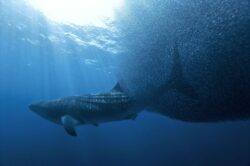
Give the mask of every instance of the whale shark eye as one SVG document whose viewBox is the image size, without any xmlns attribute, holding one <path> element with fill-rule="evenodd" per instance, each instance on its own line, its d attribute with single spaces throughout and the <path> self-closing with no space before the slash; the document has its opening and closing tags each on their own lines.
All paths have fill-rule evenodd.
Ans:
<svg viewBox="0 0 250 166">
<path fill-rule="evenodd" d="M 125 0 L 25 0 L 34 8 L 40 11 L 49 19 L 53 21 L 61 23 L 68 24 L 82 25 L 82 26 L 86 25 L 102 27 L 105 26 L 105 20 L 113 20 L 115 15 L 115 10 L 117 10 L 123 6 Z"/>
</svg>

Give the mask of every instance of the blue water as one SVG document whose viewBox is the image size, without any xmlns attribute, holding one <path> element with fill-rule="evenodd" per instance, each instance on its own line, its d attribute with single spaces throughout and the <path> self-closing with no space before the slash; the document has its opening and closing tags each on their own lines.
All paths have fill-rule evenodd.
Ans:
<svg viewBox="0 0 250 166">
<path fill-rule="evenodd" d="M 161 64 L 161 39 L 154 36 L 161 36 L 167 32 L 169 40 L 166 45 L 174 40 L 172 34 L 179 34 L 178 41 L 182 40 L 182 47 L 191 45 L 195 43 L 196 47 L 185 50 L 195 57 L 196 53 L 206 52 L 205 43 L 210 43 L 209 47 L 215 46 L 213 38 L 220 36 L 220 32 L 227 31 L 220 39 L 239 29 L 245 32 L 242 38 L 242 43 L 248 43 L 242 50 L 250 50 L 249 43 L 249 3 L 247 0 L 238 1 L 224 0 L 215 5 L 209 0 L 203 2 L 195 0 L 190 3 L 186 1 L 170 1 L 166 3 L 162 1 L 139 1 L 135 3 L 129 3 L 132 7 L 119 13 L 117 25 L 111 25 L 121 30 L 116 32 L 96 27 L 84 27 L 75 25 L 57 24 L 49 21 L 39 12 L 25 5 L 23 1 L 11 1 L 0 0 L 0 166 L 121 166 L 152 166 L 180 166 L 184 165 L 199 166 L 248 166 L 250 162 L 250 120 L 238 121 L 230 121 L 218 123 L 192 123 L 174 119 L 150 112 L 142 112 L 135 121 L 128 121 L 114 122 L 102 124 L 98 127 L 88 125 L 77 128 L 78 137 L 74 138 L 68 136 L 62 127 L 51 123 L 36 115 L 27 108 L 29 104 L 38 100 L 58 98 L 66 96 L 108 91 L 121 78 L 131 95 L 139 96 L 148 90 L 144 82 L 150 82 L 152 86 L 160 85 L 163 81 L 160 74 L 169 68 L 161 67 L 169 63 Z M 199 6 L 212 5 L 218 6 L 206 14 L 213 15 L 214 24 L 225 25 L 234 25 L 233 21 L 237 20 L 235 26 L 228 31 L 221 26 L 205 24 L 210 20 L 198 14 L 208 11 L 200 7 L 198 11 L 192 11 Z M 165 10 L 183 20 L 187 20 L 185 25 L 170 19 L 172 15 L 160 13 Z M 225 22 L 227 16 L 223 15 L 227 10 L 234 13 L 232 23 Z M 197 12 L 192 14 L 192 18 L 185 18 L 185 12 L 190 13 L 190 11 Z M 230 47 L 235 42 L 227 41 L 224 48 Z M 140 11 L 142 3 L 149 12 Z M 187 28 L 193 24 L 197 27 L 196 31 Z M 198 90 L 203 88 L 198 83 L 194 82 Z M 207 71 L 208 75 L 204 78 L 210 78 L 212 72 Z M 199 54 L 198 59 L 203 56 L 209 56 L 204 54 Z M 191 63 L 186 56 L 184 62 Z M 192 71 L 194 65 L 187 69 Z M 208 70 L 214 68 L 207 65 Z M 249 90 L 248 85 L 242 86 Z M 152 47 L 157 42 L 157 48 Z M 205 61 L 198 65 L 209 63 Z M 149 66 L 144 70 L 139 68 Z M 168 20 L 163 23 L 160 19 Z M 248 60 L 244 65 L 249 66 Z M 199 77 L 194 74 L 191 78 Z M 86 46 L 80 43 L 87 42 Z M 233 40 L 238 37 L 232 36 Z M 129 51 L 124 52 L 127 47 Z M 106 40 L 101 40 L 103 36 Z M 163 4 L 160 8 L 159 3 Z M 184 14 L 179 13 L 181 10 Z M 120 40 L 117 36 L 121 36 Z"/>
</svg>

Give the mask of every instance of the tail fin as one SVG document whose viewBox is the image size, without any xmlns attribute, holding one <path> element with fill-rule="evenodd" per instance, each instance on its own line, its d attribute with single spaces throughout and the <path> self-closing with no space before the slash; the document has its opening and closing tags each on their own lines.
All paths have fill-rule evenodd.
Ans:
<svg viewBox="0 0 250 166">
<path fill-rule="evenodd" d="M 193 87 L 188 83 L 183 74 L 183 69 L 181 64 L 179 51 L 177 42 L 176 41 L 174 46 L 173 53 L 173 66 L 171 71 L 169 79 L 166 83 L 167 84 L 162 85 L 159 89 L 161 92 L 165 92 L 169 90 L 173 89 L 185 95 L 194 99 L 198 99 L 198 95 Z"/>
</svg>

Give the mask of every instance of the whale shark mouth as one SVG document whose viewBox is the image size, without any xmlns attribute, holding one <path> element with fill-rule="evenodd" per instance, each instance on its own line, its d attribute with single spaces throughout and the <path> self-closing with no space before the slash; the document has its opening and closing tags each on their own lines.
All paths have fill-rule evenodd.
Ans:
<svg viewBox="0 0 250 166">
<path fill-rule="evenodd" d="M 36 104 L 32 104 L 28 106 L 30 107 L 29 108 L 30 110 L 35 112 L 39 109 L 41 109 L 41 106 L 39 106 Z"/>
<path fill-rule="evenodd" d="M 39 102 L 33 103 L 29 105 L 29 109 L 33 112 L 41 116 L 45 116 L 45 114 L 47 114 L 49 110 L 49 106 L 47 102 L 43 101 Z"/>
</svg>

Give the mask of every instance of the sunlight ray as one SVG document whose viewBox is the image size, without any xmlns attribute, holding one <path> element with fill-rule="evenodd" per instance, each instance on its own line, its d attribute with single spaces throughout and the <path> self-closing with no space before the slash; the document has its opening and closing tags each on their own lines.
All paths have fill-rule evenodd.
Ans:
<svg viewBox="0 0 250 166">
<path fill-rule="evenodd" d="M 85 25 L 96 26 L 101 27 L 105 26 L 105 21 L 108 20 L 113 20 L 115 16 L 115 11 L 121 9 L 124 3 L 124 0 L 41 0 L 27 0 L 30 5 L 34 8 L 40 11 L 49 19 L 53 21 L 66 24 Z"/>
</svg>

